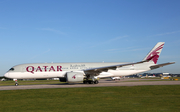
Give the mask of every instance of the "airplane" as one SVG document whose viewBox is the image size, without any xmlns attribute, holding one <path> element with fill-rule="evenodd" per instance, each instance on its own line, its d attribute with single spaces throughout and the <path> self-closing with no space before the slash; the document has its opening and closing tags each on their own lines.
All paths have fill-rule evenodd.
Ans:
<svg viewBox="0 0 180 112">
<path fill-rule="evenodd" d="M 120 80 L 122 78 L 118 77 L 111 77 L 112 80 Z"/>
<path fill-rule="evenodd" d="M 98 81 L 100 78 L 109 77 L 115 77 L 126 76 L 140 73 L 159 68 L 168 65 L 176 63 L 174 62 L 170 62 L 161 64 L 157 64 L 160 54 L 163 48 L 165 42 L 158 42 L 154 47 L 146 56 L 143 60 L 138 62 L 132 63 L 118 63 L 120 62 L 112 63 L 108 62 L 108 63 L 103 62 L 101 63 L 36 63 L 22 64 L 14 66 L 7 71 L 4 75 L 7 78 L 15 79 L 15 86 L 19 85 L 17 81 L 17 79 L 33 79 L 52 78 L 59 78 L 60 83 L 61 82 L 76 82 L 83 81 L 84 84 L 97 84 L 100 82 Z"/>
</svg>

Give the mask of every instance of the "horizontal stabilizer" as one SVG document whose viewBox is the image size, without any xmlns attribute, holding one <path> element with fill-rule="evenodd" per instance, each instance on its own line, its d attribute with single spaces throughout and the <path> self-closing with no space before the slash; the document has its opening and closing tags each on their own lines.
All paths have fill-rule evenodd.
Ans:
<svg viewBox="0 0 180 112">
<path fill-rule="evenodd" d="M 159 64 L 151 66 L 149 67 L 152 69 L 154 69 L 162 67 L 168 65 L 176 63 L 174 62 L 169 62 L 167 63 Z"/>
</svg>

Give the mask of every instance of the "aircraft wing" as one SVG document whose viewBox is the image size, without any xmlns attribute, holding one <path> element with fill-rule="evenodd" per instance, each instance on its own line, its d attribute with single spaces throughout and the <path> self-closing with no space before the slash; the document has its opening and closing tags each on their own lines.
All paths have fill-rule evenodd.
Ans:
<svg viewBox="0 0 180 112">
<path fill-rule="evenodd" d="M 125 66 L 138 64 L 146 62 L 150 61 L 148 60 L 150 59 L 138 62 L 133 63 L 121 64 L 117 65 L 107 66 L 95 68 L 87 69 L 83 70 L 84 72 L 89 73 L 93 73 L 98 74 L 102 72 L 107 72 L 109 69 L 116 70 L 116 68 Z"/>
<path fill-rule="evenodd" d="M 159 64 L 150 66 L 151 69 L 154 69 L 162 67 L 168 65 L 176 63 L 174 62 L 169 62 L 167 63 Z"/>
</svg>

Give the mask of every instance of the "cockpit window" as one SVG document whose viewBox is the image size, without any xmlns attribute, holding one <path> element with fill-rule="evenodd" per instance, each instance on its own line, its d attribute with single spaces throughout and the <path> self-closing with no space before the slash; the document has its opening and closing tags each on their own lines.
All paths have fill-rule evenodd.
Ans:
<svg viewBox="0 0 180 112">
<path fill-rule="evenodd" d="M 14 68 L 10 68 L 12 69 L 9 69 L 9 71 L 14 71 Z"/>
</svg>

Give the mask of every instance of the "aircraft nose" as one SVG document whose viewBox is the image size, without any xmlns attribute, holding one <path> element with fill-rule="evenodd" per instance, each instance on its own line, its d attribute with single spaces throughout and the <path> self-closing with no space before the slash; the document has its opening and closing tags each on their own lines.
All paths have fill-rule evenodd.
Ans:
<svg viewBox="0 0 180 112">
<path fill-rule="evenodd" d="M 3 77 L 8 77 L 9 75 L 9 73 L 7 73 L 3 75 L 5 76 Z"/>
</svg>

